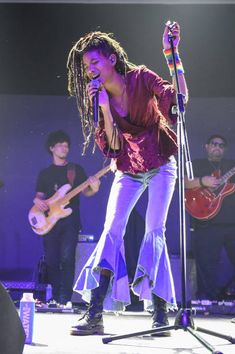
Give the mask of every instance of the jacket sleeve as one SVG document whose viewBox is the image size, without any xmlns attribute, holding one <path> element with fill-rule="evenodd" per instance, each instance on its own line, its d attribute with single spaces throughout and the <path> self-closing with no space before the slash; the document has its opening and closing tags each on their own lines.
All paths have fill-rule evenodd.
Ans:
<svg viewBox="0 0 235 354">
<path fill-rule="evenodd" d="M 152 71 L 148 69 L 146 69 L 145 78 L 146 84 L 149 90 L 156 96 L 158 103 L 158 107 L 163 116 L 171 123 L 173 124 L 176 122 L 177 118 L 177 114 L 173 114 L 172 111 L 172 106 L 176 104 L 176 92 L 173 86 L 173 84 L 171 84 Z"/>
</svg>

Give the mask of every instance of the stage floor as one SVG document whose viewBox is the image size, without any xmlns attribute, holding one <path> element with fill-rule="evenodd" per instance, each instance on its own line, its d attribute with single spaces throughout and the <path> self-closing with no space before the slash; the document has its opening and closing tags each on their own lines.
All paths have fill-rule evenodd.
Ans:
<svg viewBox="0 0 235 354">
<path fill-rule="evenodd" d="M 172 330 L 172 337 L 158 338 L 154 338 L 148 335 L 138 337 L 134 337 L 113 341 L 107 344 L 103 344 L 102 337 L 97 335 L 91 336 L 71 336 L 68 331 L 72 325 L 76 324 L 79 314 L 55 313 L 36 313 L 35 317 L 33 345 L 25 345 L 23 354 L 109 354 L 178 354 L 202 354 L 211 353 L 201 343 L 188 332 L 181 330 Z M 124 334 L 151 329 L 151 314 L 144 312 L 126 312 L 118 316 L 113 314 L 104 314 L 104 321 L 106 332 L 105 337 L 117 334 L 119 335 Z M 201 315 L 192 317 L 196 326 L 204 328 L 235 337 L 235 323 L 231 322 L 232 316 L 218 316 L 214 315 L 206 316 Z M 215 346 L 218 353 L 231 354 L 235 354 L 235 345 L 225 340 L 200 333 L 211 345 Z M 170 325 L 174 324 L 175 317 L 170 315 Z"/>
</svg>

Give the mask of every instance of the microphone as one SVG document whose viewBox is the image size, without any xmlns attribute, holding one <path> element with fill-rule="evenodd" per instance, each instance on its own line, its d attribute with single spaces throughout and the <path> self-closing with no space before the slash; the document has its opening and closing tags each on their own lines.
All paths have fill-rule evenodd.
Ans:
<svg viewBox="0 0 235 354">
<path fill-rule="evenodd" d="M 100 81 L 97 79 L 92 79 L 91 81 L 94 83 L 97 89 L 96 93 L 95 94 L 92 98 L 92 107 L 93 113 L 94 127 L 96 128 L 98 127 L 99 117 L 99 91 Z"/>
<path fill-rule="evenodd" d="M 166 25 L 167 25 L 169 31 L 168 34 L 169 42 L 171 38 L 173 40 L 175 39 L 175 35 L 174 37 L 172 33 L 173 32 L 176 22 L 174 21 L 175 22 L 168 21 Z"/>
</svg>

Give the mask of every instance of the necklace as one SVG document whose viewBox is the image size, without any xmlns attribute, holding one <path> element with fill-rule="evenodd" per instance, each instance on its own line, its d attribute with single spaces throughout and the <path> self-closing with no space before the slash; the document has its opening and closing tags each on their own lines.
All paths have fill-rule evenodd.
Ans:
<svg viewBox="0 0 235 354">
<path fill-rule="evenodd" d="M 110 101 L 112 106 L 121 118 L 122 117 L 126 117 L 128 112 L 127 111 L 127 101 L 126 88 L 126 84 L 124 80 L 124 83 L 121 95 L 119 96 L 113 96 Z"/>
</svg>

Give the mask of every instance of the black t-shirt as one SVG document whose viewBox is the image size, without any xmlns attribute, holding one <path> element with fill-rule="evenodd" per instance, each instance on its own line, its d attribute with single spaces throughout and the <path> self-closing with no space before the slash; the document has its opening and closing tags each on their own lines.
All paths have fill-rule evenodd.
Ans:
<svg viewBox="0 0 235 354">
<path fill-rule="evenodd" d="M 235 191 L 233 193 L 225 197 L 222 203 L 221 209 L 216 216 L 211 219 L 207 221 L 203 221 L 193 218 L 193 226 L 206 226 L 212 224 L 229 224 L 227 225 L 235 224 Z M 220 170 L 220 176 L 222 176 L 234 167 L 235 167 L 235 160 L 222 159 L 220 163 L 211 162 L 207 159 L 195 159 L 193 162 L 193 167 L 194 177 L 200 177 L 212 175 L 216 170 Z M 228 182 L 235 183 L 235 174 Z"/>
<path fill-rule="evenodd" d="M 62 186 L 69 183 L 68 176 L 67 177 L 68 166 L 71 166 L 71 163 L 64 166 L 58 166 L 53 164 L 48 167 L 42 170 L 39 174 L 36 185 L 36 192 L 41 192 L 45 194 L 45 198 L 47 199 L 54 195 L 57 190 Z M 81 166 L 76 164 L 72 164 L 75 169 L 75 176 L 73 186 L 71 190 L 73 189 L 85 181 L 87 177 L 84 170 Z M 79 218 L 79 194 L 78 194 L 69 201 L 68 207 L 73 209 L 72 217 Z"/>
</svg>

